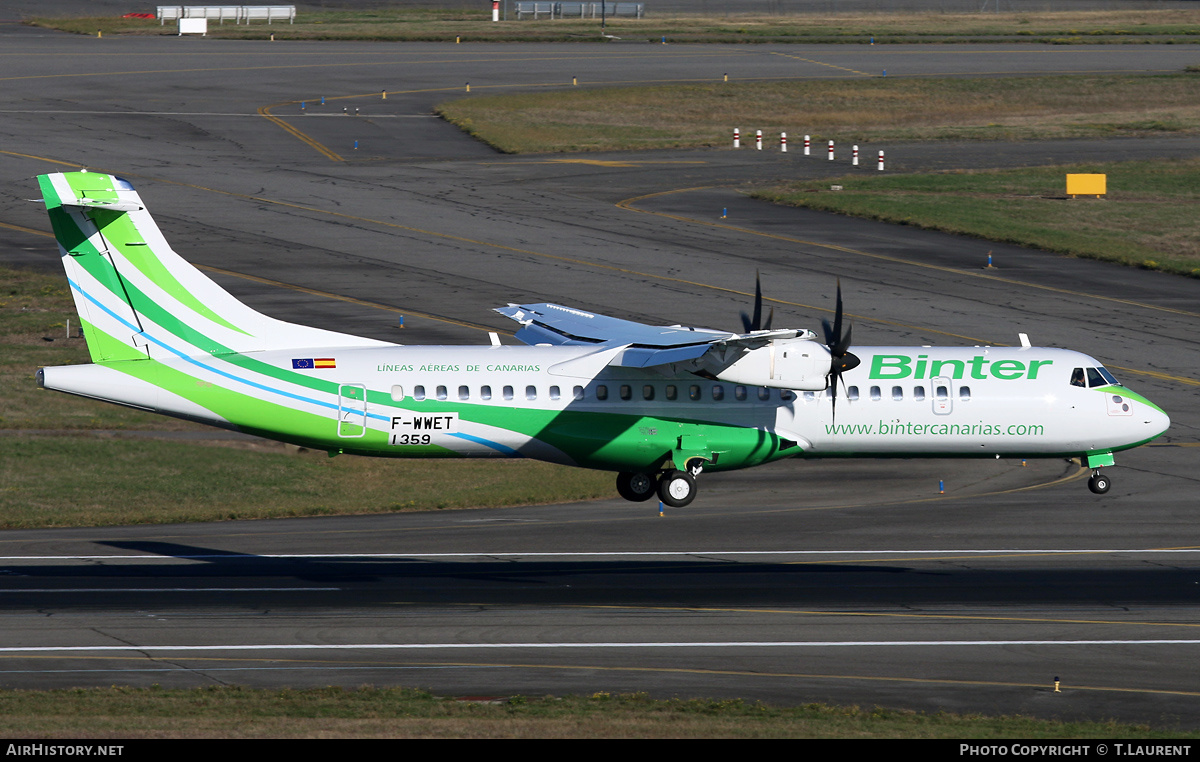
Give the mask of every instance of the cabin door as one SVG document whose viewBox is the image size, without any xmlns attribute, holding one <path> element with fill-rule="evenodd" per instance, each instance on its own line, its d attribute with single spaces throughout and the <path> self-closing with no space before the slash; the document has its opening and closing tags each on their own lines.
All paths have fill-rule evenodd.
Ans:
<svg viewBox="0 0 1200 762">
<path fill-rule="evenodd" d="M 366 390 L 363 384 L 340 384 L 337 413 L 337 433 L 340 438 L 359 438 L 364 436 L 366 431 Z"/>
</svg>

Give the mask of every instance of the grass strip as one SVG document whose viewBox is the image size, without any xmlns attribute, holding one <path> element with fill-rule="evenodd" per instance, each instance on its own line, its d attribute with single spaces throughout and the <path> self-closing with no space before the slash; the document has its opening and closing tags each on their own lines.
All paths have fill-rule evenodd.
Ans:
<svg viewBox="0 0 1200 762">
<path fill-rule="evenodd" d="M 436 112 L 477 138 L 507 153 L 523 153 L 717 147 L 730 147 L 733 127 L 741 127 L 747 145 L 757 128 L 773 141 L 785 131 L 795 140 L 808 133 L 816 140 L 836 139 L 838 143 L 949 140 L 1032 140 L 1200 134 L 1200 75 L 1189 73 L 1154 75 L 1078 75 L 961 79 L 861 77 L 856 79 L 723 82 L 715 71 L 714 82 L 615 88 L 567 88 L 555 91 L 465 98 L 438 104 Z"/>
<path fill-rule="evenodd" d="M 414 689 L 365 687 L 268 690 L 224 686 L 194 689 L 134 688 L 121 687 L 40 691 L 0 690 L 0 733 L 13 738 L 316 738 L 779 738 L 1120 739 L 1195 738 L 1194 732 L 1115 722 L 1069 722 L 1017 716 L 992 717 L 820 704 L 782 707 L 736 699 L 655 700 L 642 693 L 554 697 L 505 696 L 487 700 L 457 700 Z"/>
<path fill-rule="evenodd" d="M 1195 210 L 1200 197 L 1200 159 L 1071 165 L 988 171 L 961 171 L 911 175 L 851 175 L 818 182 L 792 184 L 756 191 L 753 196 L 771 201 L 1027 246 L 1072 256 L 1100 260 L 1200 278 L 1200 231 Z M 1065 175 L 1069 173 L 1107 174 L 1107 194 L 1104 198 L 1066 198 Z M 841 185 L 844 191 L 829 191 L 830 185 Z"/>
<path fill-rule="evenodd" d="M 956 14 L 919 12 L 839 14 L 835 13 L 706 15 L 702 14 L 652 14 L 642 19 L 608 17 L 602 34 L 600 19 L 517 20 L 510 9 L 508 20 L 492 23 L 490 9 L 484 4 L 472 9 L 381 8 L 300 12 L 296 23 L 208 24 L 208 37 L 235 39 L 415 41 L 463 41 L 519 42 L 624 40 L 660 43 L 664 37 L 671 43 L 853 43 L 988 42 L 1015 41 L 1057 44 L 1114 43 L 1187 43 L 1200 39 L 1200 10 L 1172 10 L 1088 11 Z M 28 22 L 38 26 L 82 34 L 176 35 L 176 23 L 114 17 L 39 17 Z"/>
<path fill-rule="evenodd" d="M 381 513 L 570 502 L 614 495 L 611 474 L 530 461 L 411 460 L 338 456 L 271 446 L 241 447 L 220 443 L 102 439 L 79 436 L 20 435 L 0 439 L 0 528 L 74 527 Z"/>
</svg>

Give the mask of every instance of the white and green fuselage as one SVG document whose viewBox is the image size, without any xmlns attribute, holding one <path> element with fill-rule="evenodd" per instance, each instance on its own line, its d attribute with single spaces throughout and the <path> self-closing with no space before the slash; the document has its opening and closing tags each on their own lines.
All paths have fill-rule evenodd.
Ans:
<svg viewBox="0 0 1200 762">
<path fill-rule="evenodd" d="M 1114 381 L 1096 360 L 1074 351 L 1030 347 L 1012 348 L 854 347 L 861 364 L 843 373 L 836 394 L 827 382 L 829 351 L 805 331 L 742 334 L 641 326 L 552 305 L 511 306 L 502 312 L 538 334 L 532 346 L 404 346 L 278 321 L 248 308 L 172 251 L 129 183 L 110 175 L 80 172 L 39 177 L 93 361 L 87 365 L 43 368 L 38 374 L 42 386 L 329 451 L 387 457 L 528 457 L 570 465 L 623 472 L 656 473 L 665 469 L 730 470 L 794 456 L 1083 456 L 1099 466 L 1111 463 L 1111 452 L 1143 444 L 1165 431 L 1169 421 L 1159 408 Z"/>
</svg>

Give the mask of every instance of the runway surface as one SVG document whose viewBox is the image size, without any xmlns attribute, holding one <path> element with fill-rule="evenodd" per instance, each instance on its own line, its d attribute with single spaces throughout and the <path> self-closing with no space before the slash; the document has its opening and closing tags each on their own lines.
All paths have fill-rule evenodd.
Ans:
<svg viewBox="0 0 1200 762">
<path fill-rule="evenodd" d="M 489 308 L 526 299 L 556 301 L 631 319 L 731 327 L 748 304 L 759 269 L 780 325 L 813 326 L 830 311 L 839 277 L 859 343 L 1015 344 L 1018 335 L 1091 353 L 1172 415 L 1172 430 L 1160 444 L 1118 455 L 1112 493 L 1096 498 L 1067 462 L 807 461 L 705 478 L 697 503 L 665 515 L 618 499 L 576 505 L 375 517 L 3 533 L 0 549 L 0 686 L 410 684 L 461 696 L 644 690 L 656 696 L 709 696 L 1130 720 L 1200 728 L 1196 467 L 1200 360 L 1195 338 L 1200 306 L 1196 282 L 968 239 L 762 205 L 743 196 L 746 184 L 771 178 L 820 178 L 852 168 L 793 153 L 722 150 L 501 157 L 428 114 L 434 102 L 459 95 L 569 86 L 572 74 L 590 84 L 756 77 L 864 77 L 878 72 L 949 76 L 1026 72 L 1179 70 L 1198 58 L 1195 46 L 1060 47 L 498 46 L 235 43 L 188 39 L 135 40 L 13 35 L 0 53 L 8 98 L 0 107 L 0 260 L 57 269 L 57 255 L 31 176 L 83 165 L 130 178 L 176 249 L 257 308 L 278 317 L 406 343 L 487 342 L 484 330 L 509 330 Z M 886 146 L 892 171 L 1197 154 L 1196 140 Z M 981 268 L 990 249 L 1000 270 Z"/>
</svg>

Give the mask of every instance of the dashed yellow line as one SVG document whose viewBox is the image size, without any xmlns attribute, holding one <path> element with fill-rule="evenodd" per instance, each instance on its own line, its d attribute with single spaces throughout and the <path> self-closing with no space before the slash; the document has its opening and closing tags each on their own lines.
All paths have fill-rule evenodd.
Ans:
<svg viewBox="0 0 1200 762">
<path fill-rule="evenodd" d="M 794 55 L 771 51 L 771 55 L 783 57 L 798 60 L 817 65 L 824 66 L 864 76 L 872 77 L 878 75 L 875 75 L 849 68 L 825 62 Z"/>
<path fill-rule="evenodd" d="M 257 110 L 259 114 L 291 135 L 333 161 L 345 161 L 343 157 L 337 154 L 303 132 L 293 127 L 277 117 L 271 114 L 270 109 L 280 104 L 275 104 L 271 106 L 263 106 Z"/>
</svg>

